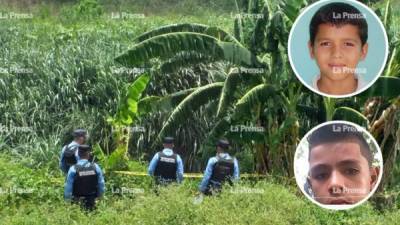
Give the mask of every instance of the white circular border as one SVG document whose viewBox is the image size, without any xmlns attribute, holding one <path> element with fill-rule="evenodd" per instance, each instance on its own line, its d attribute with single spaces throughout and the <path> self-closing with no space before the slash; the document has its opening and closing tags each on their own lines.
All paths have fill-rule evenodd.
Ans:
<svg viewBox="0 0 400 225">
<path fill-rule="evenodd" d="M 381 181 L 383 173 L 383 159 L 381 150 L 378 144 L 375 139 L 367 130 L 360 126 L 354 123 L 346 121 L 340 120 L 331 121 L 325 122 L 316 126 L 309 131 L 307 133 L 301 140 L 298 145 L 296 149 L 294 160 L 294 165 L 293 167 L 297 185 L 305 196 L 311 201 L 321 207 L 321 208 L 335 210 L 346 210 L 354 208 L 362 204 L 368 200 L 375 192 L 379 185 Z M 354 126 L 358 129 L 356 130 L 366 133 L 371 140 L 378 152 L 379 156 L 379 172 L 378 179 L 376 184 L 368 195 L 363 199 L 355 204 L 349 205 L 329 205 L 320 203 L 315 200 L 304 191 L 303 186 L 305 184 L 299 184 L 297 177 L 296 169 L 298 166 L 298 162 L 297 158 L 301 144 L 311 133 L 323 126 L 331 124 L 335 124 L 338 123 L 342 123 Z"/>
<path fill-rule="evenodd" d="M 352 93 L 344 95 L 331 95 L 321 92 L 313 87 L 303 80 L 296 69 L 292 60 L 291 48 L 292 42 L 292 36 L 294 28 L 296 27 L 298 22 L 305 13 L 314 7 L 321 5 L 321 7 L 326 3 L 334 3 L 335 1 L 329 0 L 321 0 L 310 5 L 305 8 L 296 19 L 291 29 L 289 34 L 288 47 L 288 53 L 290 65 L 296 76 L 300 81 L 304 85 L 313 92 L 326 97 L 337 98 L 343 98 L 355 96 L 364 91 L 374 84 L 381 75 L 386 65 L 389 51 L 389 47 L 387 33 L 385 28 L 382 22 L 378 16 L 367 6 L 362 3 L 355 0 L 347 0 L 337 1 L 338 2 L 346 2 L 353 3 L 365 9 L 372 14 L 374 18 L 378 21 L 378 23 L 383 31 L 384 36 L 385 48 L 385 57 L 381 67 L 375 78 L 362 88 Z"/>
</svg>

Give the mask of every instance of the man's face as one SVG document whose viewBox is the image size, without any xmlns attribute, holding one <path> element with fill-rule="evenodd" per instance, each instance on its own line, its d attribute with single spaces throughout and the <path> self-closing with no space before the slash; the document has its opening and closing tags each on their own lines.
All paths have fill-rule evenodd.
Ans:
<svg viewBox="0 0 400 225">
<path fill-rule="evenodd" d="M 365 198 L 370 192 L 375 185 L 377 178 L 377 168 L 370 168 L 368 161 L 362 151 L 359 143 L 355 140 L 344 141 L 332 143 L 326 143 L 318 145 L 312 148 L 309 160 L 310 165 L 309 178 L 309 182 L 314 195 L 315 200 L 323 204 L 354 204 Z"/>
<path fill-rule="evenodd" d="M 81 145 L 86 143 L 86 137 L 85 136 L 81 136 L 77 138 L 77 143 Z"/>
<path fill-rule="evenodd" d="M 321 76 L 324 76 L 330 80 L 335 81 L 341 81 L 352 77 L 359 61 L 364 59 L 366 57 L 368 49 L 368 45 L 366 42 L 363 47 L 358 31 L 358 27 L 348 24 L 338 27 L 331 24 L 320 24 L 315 39 L 314 44 L 309 43 L 309 49 L 311 58 L 316 60 L 320 70 Z"/>
<path fill-rule="evenodd" d="M 164 143 L 163 146 L 164 148 L 173 149 L 174 148 L 174 144 L 172 144 Z"/>
</svg>

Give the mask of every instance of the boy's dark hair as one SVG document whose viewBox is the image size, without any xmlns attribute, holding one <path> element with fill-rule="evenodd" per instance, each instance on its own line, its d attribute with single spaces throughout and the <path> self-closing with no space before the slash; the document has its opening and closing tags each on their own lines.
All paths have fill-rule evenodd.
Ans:
<svg viewBox="0 0 400 225">
<path fill-rule="evenodd" d="M 321 7 L 314 15 L 311 20 L 309 29 L 311 46 L 312 44 L 313 46 L 318 30 L 320 24 L 331 24 L 338 27 L 348 24 L 356 26 L 358 29 L 359 36 L 361 40 L 363 46 L 367 42 L 368 36 L 368 25 L 364 16 L 359 16 L 362 18 L 356 17 L 358 18 L 349 18 L 349 16 L 344 17 L 344 15 L 362 15 L 360 11 L 352 5 L 345 3 L 331 3 Z"/>
<path fill-rule="evenodd" d="M 309 149 L 309 157 L 310 157 L 312 149 L 317 146 L 321 144 L 352 140 L 357 140 L 364 156 L 367 160 L 370 167 L 371 166 L 373 157 L 372 152 L 369 145 L 365 139 L 361 131 L 360 131 L 354 126 L 348 124 L 340 123 L 335 123 L 333 124 L 328 124 L 321 127 L 312 132 L 312 134 L 308 137 Z"/>
</svg>

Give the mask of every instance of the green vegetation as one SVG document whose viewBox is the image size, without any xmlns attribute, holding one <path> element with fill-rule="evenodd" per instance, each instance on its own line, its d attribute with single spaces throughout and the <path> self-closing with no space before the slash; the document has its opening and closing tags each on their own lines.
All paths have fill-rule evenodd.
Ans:
<svg viewBox="0 0 400 225">
<path fill-rule="evenodd" d="M 399 212 L 389 210 L 379 214 L 368 204 L 347 212 L 339 212 L 323 210 L 309 202 L 292 187 L 288 188 L 272 181 L 260 181 L 255 184 L 244 182 L 234 190 L 227 189 L 221 196 L 213 198 L 205 198 L 201 204 L 195 204 L 196 187 L 192 181 L 186 179 L 183 185 L 163 188 L 158 196 L 149 189 L 134 185 L 132 180 L 123 182 L 128 187 L 143 188 L 144 193 L 128 194 L 121 196 L 113 194 L 110 186 L 106 197 L 98 205 L 98 209 L 88 215 L 77 207 L 63 202 L 61 196 L 63 189 L 58 181 L 62 181 L 62 177 L 49 177 L 45 171 L 38 171 L 22 167 L 19 163 L 9 162 L 2 156 L 0 160 L 0 170 L 8 172 L 0 174 L 0 179 L 3 191 L 15 184 L 22 188 L 28 187 L 34 190 L 33 194 L 21 195 L 16 194 L 0 195 L 0 204 L 7 207 L 0 208 L 0 215 L 2 219 L 2 224 L 65 224 L 77 223 L 82 224 L 327 224 L 395 224 L 399 219 Z M 144 181 L 135 181 L 142 184 Z M 18 178 L 17 183 L 14 178 Z M 114 188 L 114 193 L 118 189 Z"/>
<path fill-rule="evenodd" d="M 394 1 L 375 1 L 369 5 L 381 16 L 388 31 L 390 43 L 389 61 L 382 76 L 374 86 L 360 96 L 336 100 L 318 96 L 305 89 L 297 80 L 290 68 L 286 49 L 288 33 L 300 9 L 312 2 L 303 0 L 269 1 L 254 0 L 232 1 L 204 1 L 190 0 L 169 2 L 157 0 L 132 2 L 121 0 L 110 1 L 80 0 L 49 4 L 12 4 L 8 1 L 0 1 L 0 12 L 33 12 L 33 19 L 0 19 L 0 189 L 0 224 L 280 224 L 399 224 L 400 201 L 396 198 L 400 190 L 400 164 L 398 159 L 400 142 L 400 98 L 399 3 Z M 333 119 L 344 119 L 358 123 L 370 131 L 382 147 L 385 166 L 383 183 L 371 201 L 350 211 L 340 212 L 323 210 L 309 202 L 294 184 L 292 164 L 295 147 L 302 136 L 316 124 Z M 156 196 L 149 177 L 128 176 L 113 172 L 117 170 L 144 172 L 151 156 L 160 149 L 160 137 L 169 134 L 177 138 L 176 150 L 183 156 L 186 172 L 202 172 L 207 158 L 213 154 L 212 144 L 221 136 L 227 136 L 234 143 L 232 152 L 240 160 L 241 172 L 267 174 L 266 179 L 246 180 L 215 198 L 205 198 L 201 204 L 195 204 L 199 179 L 185 179 L 183 185 L 164 188 Z M 88 129 L 97 160 L 106 171 L 107 193 L 91 216 L 63 201 L 63 178 L 58 168 L 59 153 L 62 146 L 71 140 L 70 133 L 77 126 Z M 242 125 L 262 127 L 266 132 L 232 132 L 230 127 Z M 236 13 L 263 13 L 263 18 L 233 18 Z M 33 189 L 32 193 L 4 193 L 14 188 Z M 122 194 L 117 192 L 123 188 L 144 192 Z M 244 67 L 256 69 L 259 73 L 240 71 Z M 124 18 L 117 18 L 119 13 L 130 13 Z M 262 193 L 245 193 L 249 190 Z M 135 131 L 132 127 L 144 128 Z"/>
</svg>

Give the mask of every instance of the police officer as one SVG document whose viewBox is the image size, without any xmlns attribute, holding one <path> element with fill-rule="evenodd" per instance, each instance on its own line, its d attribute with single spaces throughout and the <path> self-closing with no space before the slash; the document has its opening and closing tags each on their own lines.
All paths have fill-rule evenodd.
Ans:
<svg viewBox="0 0 400 225">
<path fill-rule="evenodd" d="M 87 131 L 84 129 L 75 129 L 72 134 L 74 138 L 74 140 L 69 144 L 64 146 L 61 151 L 60 159 L 59 163 L 60 169 L 65 173 L 63 174 L 67 174 L 70 167 L 78 162 L 79 158 L 77 149 L 79 145 L 82 145 L 86 143 L 87 137 Z"/>
<path fill-rule="evenodd" d="M 64 196 L 65 199 L 77 203 L 81 203 L 84 208 L 88 210 L 94 209 L 95 203 L 95 199 L 100 197 L 104 194 L 105 184 L 103 174 L 101 168 L 95 163 L 93 163 L 88 160 L 90 156 L 91 147 L 87 145 L 80 145 L 78 148 L 78 154 L 80 158 L 78 162 L 69 169 L 65 185 Z"/>
<path fill-rule="evenodd" d="M 183 163 L 181 157 L 173 151 L 174 143 L 174 137 L 165 137 L 163 141 L 163 145 L 164 149 L 161 151 L 155 154 L 151 161 L 149 165 L 148 172 L 150 176 L 154 176 L 156 183 L 164 185 L 174 182 L 180 183 L 183 179 Z"/>
<path fill-rule="evenodd" d="M 227 182 L 232 186 L 233 182 L 239 179 L 239 169 L 238 162 L 236 158 L 232 157 L 226 152 L 229 148 L 230 145 L 228 141 L 224 139 L 220 139 L 217 143 L 216 147 L 217 155 L 209 159 L 204 175 L 203 179 L 199 187 L 200 192 L 206 195 L 210 195 L 214 193 L 220 192 L 221 189 L 224 183 Z"/>
</svg>

